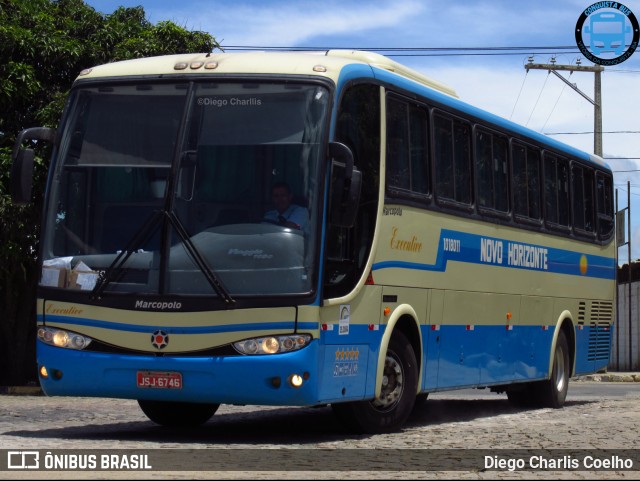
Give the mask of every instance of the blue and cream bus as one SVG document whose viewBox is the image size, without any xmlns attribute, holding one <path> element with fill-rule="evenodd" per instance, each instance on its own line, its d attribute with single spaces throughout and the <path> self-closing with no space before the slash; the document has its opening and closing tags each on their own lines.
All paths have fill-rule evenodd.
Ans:
<svg viewBox="0 0 640 481">
<path fill-rule="evenodd" d="M 304 406 L 328 404 L 349 427 L 362 433 L 399 430 L 416 404 L 431 392 L 481 386 L 506 394 L 512 402 L 562 407 L 571 376 L 598 371 L 608 364 L 613 318 L 615 257 L 611 171 L 602 160 L 459 101 L 455 91 L 381 55 L 356 51 L 330 51 L 317 53 L 258 53 L 177 55 L 112 63 L 82 71 L 74 84 L 59 129 L 33 128 L 21 132 L 14 153 L 14 199 L 28 201 L 33 153 L 28 140 L 53 142 L 41 244 L 42 275 L 37 298 L 37 367 L 42 388 L 48 395 L 89 396 L 135 399 L 149 419 L 162 425 L 200 425 L 209 419 L 221 403 Z M 294 223 L 277 203 L 276 194 L 300 211 Z"/>
</svg>

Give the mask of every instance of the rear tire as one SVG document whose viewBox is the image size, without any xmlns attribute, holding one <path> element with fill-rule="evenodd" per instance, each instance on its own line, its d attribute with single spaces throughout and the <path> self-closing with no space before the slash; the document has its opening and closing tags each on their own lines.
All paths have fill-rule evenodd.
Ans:
<svg viewBox="0 0 640 481">
<path fill-rule="evenodd" d="M 403 425 L 411 413 L 416 399 L 418 380 L 418 371 L 416 357 L 411 345 L 405 336 L 400 331 L 393 333 L 385 358 L 381 396 L 373 400 L 332 404 L 332 408 L 341 422 L 353 431 L 360 433 L 383 433 L 396 431 Z"/>
<path fill-rule="evenodd" d="M 160 401 L 138 400 L 138 404 L 146 416 L 152 421 L 157 424 L 168 427 L 180 427 L 191 428 L 199 426 L 207 422 L 215 413 L 220 405 L 218 404 L 207 404 L 165 401 Z"/>
<path fill-rule="evenodd" d="M 509 400 L 513 405 L 523 407 L 544 407 L 561 408 L 565 403 L 568 387 L 571 367 L 568 343 L 564 331 L 559 331 L 555 349 L 551 376 L 548 380 L 515 385 L 506 391 Z"/>
<path fill-rule="evenodd" d="M 568 343 L 564 332 L 561 330 L 558 335 L 554 356 L 553 365 L 551 375 L 549 380 L 543 381 L 536 386 L 539 402 L 542 406 L 556 408 L 561 408 L 565 403 L 569 382 L 571 369 Z"/>
</svg>

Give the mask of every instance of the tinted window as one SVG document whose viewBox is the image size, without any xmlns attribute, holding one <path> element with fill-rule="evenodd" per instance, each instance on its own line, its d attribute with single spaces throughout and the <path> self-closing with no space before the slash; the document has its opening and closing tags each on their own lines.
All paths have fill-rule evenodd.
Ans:
<svg viewBox="0 0 640 481">
<path fill-rule="evenodd" d="M 513 185 L 514 199 L 514 213 L 518 216 L 538 220 L 541 218 L 540 196 L 540 152 L 536 149 L 516 143 L 514 143 L 512 150 Z"/>
<path fill-rule="evenodd" d="M 568 190 L 569 176 L 569 168 L 567 160 L 550 154 L 545 154 L 544 174 L 545 182 L 545 217 L 547 222 L 561 226 L 569 227 L 569 194 Z"/>
<path fill-rule="evenodd" d="M 435 185 L 436 195 L 441 199 L 452 200 L 460 203 L 471 204 L 471 193 L 470 126 L 465 122 L 439 113 L 434 116 L 434 125 Z"/>
<path fill-rule="evenodd" d="M 387 103 L 387 185 L 393 191 L 404 191 L 411 194 L 428 194 L 427 121 L 427 109 L 409 103 L 397 98 L 389 97 Z"/>
<path fill-rule="evenodd" d="M 508 212 L 508 187 L 507 164 L 508 156 L 507 152 L 508 144 L 507 138 L 486 131 L 479 128 L 476 133 L 476 168 L 478 195 L 478 206 L 504 212 Z"/>
</svg>

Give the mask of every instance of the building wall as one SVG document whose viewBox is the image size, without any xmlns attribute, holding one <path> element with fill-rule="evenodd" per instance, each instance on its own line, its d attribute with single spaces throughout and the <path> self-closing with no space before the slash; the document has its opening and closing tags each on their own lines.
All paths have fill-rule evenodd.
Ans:
<svg viewBox="0 0 640 481">
<path fill-rule="evenodd" d="M 617 313 L 617 318 L 614 327 L 612 342 L 612 351 L 609 366 L 609 371 L 640 371 L 640 281 L 631 282 L 631 324 L 629 320 L 629 283 L 618 284 L 618 294 L 616 307 Z"/>
</svg>

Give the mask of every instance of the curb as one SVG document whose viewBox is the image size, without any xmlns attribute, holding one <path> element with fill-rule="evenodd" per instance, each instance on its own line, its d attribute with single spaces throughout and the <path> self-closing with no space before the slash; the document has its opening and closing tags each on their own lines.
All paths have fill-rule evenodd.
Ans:
<svg viewBox="0 0 640 481">
<path fill-rule="evenodd" d="M 640 373 L 605 373 L 603 374 L 593 374 L 584 376 L 580 376 L 574 379 L 576 381 L 607 382 L 640 382 Z"/>
</svg>

